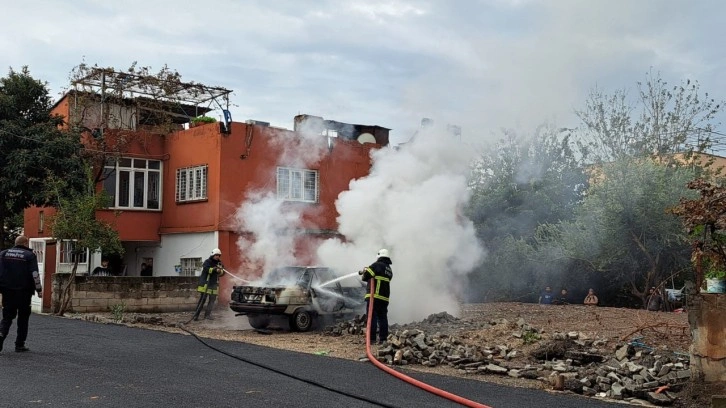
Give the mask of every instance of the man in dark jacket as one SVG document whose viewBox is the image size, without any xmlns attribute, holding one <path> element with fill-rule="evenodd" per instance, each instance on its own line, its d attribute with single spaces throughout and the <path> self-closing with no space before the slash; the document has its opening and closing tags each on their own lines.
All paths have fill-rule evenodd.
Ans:
<svg viewBox="0 0 726 408">
<path fill-rule="evenodd" d="M 368 312 L 371 293 L 371 286 L 375 285 L 373 291 L 373 312 L 371 316 L 371 330 L 369 336 L 371 344 L 375 343 L 376 333 L 379 330 L 378 336 L 380 345 L 386 341 L 388 334 L 388 321 L 387 316 L 390 292 L 390 282 L 393 276 L 391 265 L 392 263 L 387 249 L 381 249 L 378 253 L 377 261 L 367 267 L 358 273 L 362 276 L 362 280 L 367 282 L 367 291 L 365 296 L 366 302 L 366 309 Z"/>
<path fill-rule="evenodd" d="M 37 257 L 28 246 L 29 241 L 27 237 L 22 235 L 17 237 L 13 248 L 0 252 L 0 292 L 2 296 L 2 319 L 0 323 L 0 352 L 13 321 L 17 315 L 17 333 L 15 341 L 15 352 L 21 352 L 30 351 L 25 345 L 28 332 L 29 318 L 31 314 L 31 304 L 33 292 L 37 292 L 40 297 L 42 293 L 42 287 L 40 279 Z"/>
<path fill-rule="evenodd" d="M 199 277 L 199 284 L 197 289 L 200 294 L 200 298 L 194 315 L 193 320 L 198 320 L 201 311 L 204 307 L 205 301 L 209 299 L 205 312 L 204 319 L 215 320 L 211 315 L 218 293 L 219 279 L 224 273 L 224 268 L 220 260 L 221 256 L 221 251 L 215 248 L 209 258 L 203 264 L 201 273 Z"/>
</svg>

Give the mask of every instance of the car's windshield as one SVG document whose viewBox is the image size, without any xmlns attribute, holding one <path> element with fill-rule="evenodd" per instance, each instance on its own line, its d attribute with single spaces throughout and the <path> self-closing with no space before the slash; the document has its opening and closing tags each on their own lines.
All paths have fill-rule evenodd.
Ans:
<svg viewBox="0 0 726 408">
<path fill-rule="evenodd" d="M 264 280 L 266 285 L 273 285 L 286 286 L 295 284 L 301 277 L 306 268 L 302 267 L 284 267 L 275 269 L 267 275 Z"/>
</svg>

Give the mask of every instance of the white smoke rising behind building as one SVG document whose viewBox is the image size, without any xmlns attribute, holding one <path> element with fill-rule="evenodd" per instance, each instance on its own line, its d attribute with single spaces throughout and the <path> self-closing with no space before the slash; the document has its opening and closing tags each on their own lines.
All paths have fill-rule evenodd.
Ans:
<svg viewBox="0 0 726 408">
<path fill-rule="evenodd" d="M 346 272 L 361 269 L 375 261 L 378 249 L 386 247 L 391 253 L 394 276 L 391 286 L 390 321 L 403 323 L 422 319 L 431 314 L 444 311 L 457 316 L 459 311 L 458 298 L 467 273 L 475 267 L 484 253 L 476 238 L 473 224 L 463 216 L 462 209 L 469 199 L 466 177 L 475 152 L 467 146 L 453 140 L 446 132 L 430 129 L 418 134 L 414 140 L 398 149 L 384 148 L 373 153 L 373 166 L 369 176 L 352 182 L 349 191 L 341 193 L 336 203 L 339 216 L 339 231 L 347 238 L 346 243 L 336 239 L 326 241 L 319 249 L 318 255 L 322 263 Z"/>
</svg>

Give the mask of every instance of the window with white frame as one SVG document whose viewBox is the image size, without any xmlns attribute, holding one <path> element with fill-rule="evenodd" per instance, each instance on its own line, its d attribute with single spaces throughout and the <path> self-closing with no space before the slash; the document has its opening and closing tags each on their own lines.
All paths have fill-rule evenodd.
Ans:
<svg viewBox="0 0 726 408">
<path fill-rule="evenodd" d="M 161 161 L 134 158 L 109 159 L 104 168 L 103 190 L 111 197 L 111 207 L 117 208 L 136 209 L 161 210 Z"/>
<path fill-rule="evenodd" d="M 202 258 L 180 258 L 181 271 L 180 276 L 196 276 L 198 272 L 201 272 L 202 267 L 203 263 L 202 262 Z"/>
<path fill-rule="evenodd" d="M 73 253 L 76 249 L 77 243 L 71 240 L 62 240 L 60 244 L 60 264 L 73 264 L 77 260 L 79 264 L 86 264 L 88 261 L 88 251 L 84 250 L 78 253 Z"/>
<path fill-rule="evenodd" d="M 313 202 L 317 202 L 318 198 L 319 190 L 318 186 L 319 182 L 318 172 L 314 170 L 297 169 L 282 167 L 277 167 L 277 198 L 289 201 Z"/>
<path fill-rule="evenodd" d="M 176 188 L 175 190 L 176 202 L 183 202 L 207 200 L 207 183 L 208 165 L 201 165 L 177 169 L 176 174 Z"/>
</svg>

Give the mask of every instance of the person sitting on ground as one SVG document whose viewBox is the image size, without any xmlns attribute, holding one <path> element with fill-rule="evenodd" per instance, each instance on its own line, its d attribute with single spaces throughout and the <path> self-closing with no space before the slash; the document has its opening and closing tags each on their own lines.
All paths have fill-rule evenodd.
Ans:
<svg viewBox="0 0 726 408">
<path fill-rule="evenodd" d="M 540 304 L 552 304 L 553 299 L 553 295 L 550 286 L 547 286 L 543 292 L 541 292 L 538 302 Z"/>
<path fill-rule="evenodd" d="M 558 296 L 554 299 L 553 298 L 552 304 L 561 305 L 565 305 L 570 304 L 568 296 L 568 292 L 567 289 L 563 288 Z"/>
<path fill-rule="evenodd" d="M 663 306 L 663 301 L 662 297 L 658 291 L 655 287 L 651 287 L 649 291 L 648 297 L 646 303 L 646 307 L 648 311 L 660 311 Z"/>
<path fill-rule="evenodd" d="M 593 306 L 597 306 L 599 301 L 598 297 L 595 294 L 594 289 L 590 288 L 587 295 L 584 300 L 584 305 Z"/>
</svg>

